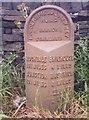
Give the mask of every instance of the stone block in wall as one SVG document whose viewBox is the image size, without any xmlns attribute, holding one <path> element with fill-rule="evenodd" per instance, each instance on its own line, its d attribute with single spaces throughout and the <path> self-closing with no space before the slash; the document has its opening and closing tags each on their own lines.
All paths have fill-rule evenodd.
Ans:
<svg viewBox="0 0 89 120">
<path fill-rule="evenodd" d="M 8 51 L 8 52 L 20 50 L 21 48 L 21 43 L 19 42 L 15 42 L 11 43 L 6 44 L 8 43 L 5 44 L 4 42 L 3 51 Z"/>
<path fill-rule="evenodd" d="M 2 7 L 0 5 L 0 15 L 2 15 Z"/>
<path fill-rule="evenodd" d="M 78 21 L 77 23 L 80 25 L 87 25 L 87 22 L 89 21 Z"/>
<path fill-rule="evenodd" d="M 87 24 L 85 25 L 79 25 L 79 27 L 80 31 L 81 29 L 85 29 L 84 30 L 89 28 L 89 25 Z"/>
<path fill-rule="evenodd" d="M 30 6 L 31 11 L 43 5 L 42 4 L 41 2 L 26 2 L 26 4 L 29 8 Z"/>
<path fill-rule="evenodd" d="M 60 7 L 60 2 L 52 2 L 52 4 Z"/>
<path fill-rule="evenodd" d="M 11 41 L 10 42 L 16 41 L 21 42 L 19 41 L 23 41 L 23 40 L 22 36 L 14 34 L 3 34 L 2 37 L 3 41 L 9 41 L 7 42 Z"/>
<path fill-rule="evenodd" d="M 68 12 L 71 12 L 71 3 L 69 2 L 60 2 L 60 7 L 61 7 Z"/>
<path fill-rule="evenodd" d="M 86 2 L 82 2 L 81 5 L 82 3 L 82 7 L 83 11 L 85 9 L 87 9 L 87 7 L 88 3 Z"/>
<path fill-rule="evenodd" d="M 78 22 L 79 26 L 79 30 L 80 36 L 83 36 L 87 35 L 89 28 L 88 22 L 86 21 L 80 21 Z"/>
<path fill-rule="evenodd" d="M 2 22 L 2 16 L 0 14 L 0 22 Z"/>
<path fill-rule="evenodd" d="M 10 16 L 7 15 L 2 17 L 4 19 L 2 20 L 13 21 L 20 20 L 21 21 L 25 21 L 25 18 L 22 16 Z"/>
<path fill-rule="evenodd" d="M 4 21 L 3 19 L 2 23 L 2 27 L 5 28 L 16 28 L 17 27 L 15 23 L 12 21 L 5 21 L 7 20 Z"/>
<path fill-rule="evenodd" d="M 23 4 L 20 2 L 12 2 L 12 9 L 15 10 L 16 10 L 18 5 Z"/>
<path fill-rule="evenodd" d="M 2 2 L 0 2 L 0 7 L 2 7 Z"/>
<path fill-rule="evenodd" d="M 77 21 L 88 21 L 89 23 L 89 16 L 78 16 Z"/>
<path fill-rule="evenodd" d="M 88 21 L 80 21 L 78 22 L 79 26 L 80 29 L 85 29 L 89 28 L 89 26 Z"/>
<path fill-rule="evenodd" d="M 5 9 L 12 9 L 12 2 L 3 2 L 2 0 L 2 7 Z"/>
<path fill-rule="evenodd" d="M 12 34 L 12 29 L 10 28 L 6 28 L 4 32 L 6 34 Z"/>
<path fill-rule="evenodd" d="M 15 35 L 21 36 L 21 38 L 24 38 L 24 34 L 23 33 L 24 29 L 12 29 L 12 34 Z"/>
<path fill-rule="evenodd" d="M 87 33 L 88 31 L 88 29 L 80 29 L 79 32 L 81 34 Z"/>
<path fill-rule="evenodd" d="M 12 16 L 18 16 L 22 14 L 20 12 L 16 10 L 12 10 L 2 9 L 2 16 L 7 16 L 5 15 Z"/>
<path fill-rule="evenodd" d="M 87 10 L 81 10 L 79 13 L 78 17 L 78 21 L 89 21 L 89 15 Z"/>
<path fill-rule="evenodd" d="M 87 11 L 88 10 L 82 10 L 79 12 L 79 16 L 88 17 L 89 17 L 89 15 Z"/>
<path fill-rule="evenodd" d="M 76 12 L 80 12 L 78 11 L 82 10 L 82 6 L 81 2 L 71 2 L 71 5 L 72 9 Z"/>
<path fill-rule="evenodd" d="M 2 34 L 6 33 L 5 32 L 5 29 L 3 27 L 2 29 Z"/>
</svg>

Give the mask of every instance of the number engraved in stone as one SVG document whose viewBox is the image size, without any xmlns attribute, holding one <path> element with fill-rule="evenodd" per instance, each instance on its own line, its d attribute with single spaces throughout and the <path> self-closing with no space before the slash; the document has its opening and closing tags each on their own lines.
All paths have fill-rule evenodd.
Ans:
<svg viewBox="0 0 89 120">
<path fill-rule="evenodd" d="M 33 64 L 28 62 L 27 64 L 27 68 L 31 69 L 40 70 L 47 70 L 47 66 L 43 64 Z"/>
</svg>

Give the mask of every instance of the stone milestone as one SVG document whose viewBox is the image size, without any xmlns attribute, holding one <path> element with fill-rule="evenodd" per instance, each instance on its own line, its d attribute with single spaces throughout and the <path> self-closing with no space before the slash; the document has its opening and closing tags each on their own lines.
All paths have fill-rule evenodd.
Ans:
<svg viewBox="0 0 89 120">
<path fill-rule="evenodd" d="M 24 39 L 25 45 L 25 75 L 26 91 L 27 105 L 30 107 L 36 106 L 45 109 L 52 111 L 56 111 L 55 110 L 61 107 L 63 101 L 66 97 L 67 94 L 70 99 L 73 95 L 74 87 L 74 62 L 73 58 L 74 50 L 74 28 L 73 23 L 68 13 L 61 8 L 56 6 L 50 5 L 47 5 L 40 7 L 33 11 L 28 18 L 25 24 L 24 35 L 25 41 Z"/>
</svg>

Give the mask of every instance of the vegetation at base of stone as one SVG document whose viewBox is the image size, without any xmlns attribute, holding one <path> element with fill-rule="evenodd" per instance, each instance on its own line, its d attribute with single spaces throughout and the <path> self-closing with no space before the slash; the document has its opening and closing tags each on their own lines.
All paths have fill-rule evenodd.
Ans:
<svg viewBox="0 0 89 120">
<path fill-rule="evenodd" d="M 16 118 L 19 119 L 23 118 L 21 119 L 28 118 L 62 118 L 60 119 L 65 118 L 87 118 L 87 108 L 85 107 L 84 109 L 84 106 L 80 106 L 78 100 L 77 102 L 74 98 L 71 104 L 70 102 L 70 104 L 69 109 L 67 109 L 64 111 L 54 111 L 54 113 L 51 113 L 50 111 L 38 108 L 38 107 L 33 106 L 33 108 L 30 108 L 26 106 L 22 106 L 17 113 L 17 115 L 16 113 L 14 117 L 13 118 L 13 113 L 12 111 L 12 116 L 8 116 L 7 120 L 8 119 L 11 118 L 14 119 Z"/>
<path fill-rule="evenodd" d="M 83 105 L 89 105 L 88 96 L 89 98 L 89 36 L 85 36 L 87 37 L 80 38 L 80 39 L 77 43 L 77 45 L 75 49 L 74 56 L 75 65 L 74 66 L 74 77 L 75 85 L 74 83 L 75 87 L 75 95 L 78 97 L 82 96 L 81 97 L 81 99 L 80 100 Z"/>
<path fill-rule="evenodd" d="M 12 55 L 12 52 L 9 56 L 2 60 L 1 66 L 2 68 L 2 78 L 3 76 L 2 83 L 2 87 L 0 91 L 0 93 L 2 97 L 2 110 L 7 113 L 7 112 L 10 108 L 12 109 L 8 112 L 13 111 L 11 110 L 15 107 L 14 105 L 19 103 L 15 103 L 15 101 L 12 101 L 17 97 L 17 95 L 19 100 L 19 96 L 24 96 L 25 93 L 24 90 L 25 89 L 23 72 L 24 63 L 21 63 L 21 60 L 20 62 L 18 61 L 19 55 L 21 51 L 20 52 L 14 53 Z"/>
</svg>

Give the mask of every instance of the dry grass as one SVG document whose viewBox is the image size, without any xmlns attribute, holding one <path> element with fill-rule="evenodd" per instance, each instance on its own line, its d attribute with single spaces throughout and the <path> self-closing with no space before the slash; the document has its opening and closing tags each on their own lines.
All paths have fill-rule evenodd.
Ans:
<svg viewBox="0 0 89 120">
<path fill-rule="evenodd" d="M 16 112 L 9 117 L 22 118 L 87 118 L 88 112 L 87 114 L 88 110 L 87 112 L 87 107 L 81 106 L 77 100 L 76 100 L 72 102 L 69 108 L 70 109 L 68 109 L 64 111 L 59 112 L 57 111 L 53 113 L 49 112 L 51 111 L 46 111 L 42 109 L 42 110 L 36 107 L 30 108 L 29 109 L 26 105 L 25 107 L 25 104 L 19 107 L 20 108 L 16 111 L 18 112 L 14 111 Z"/>
</svg>

